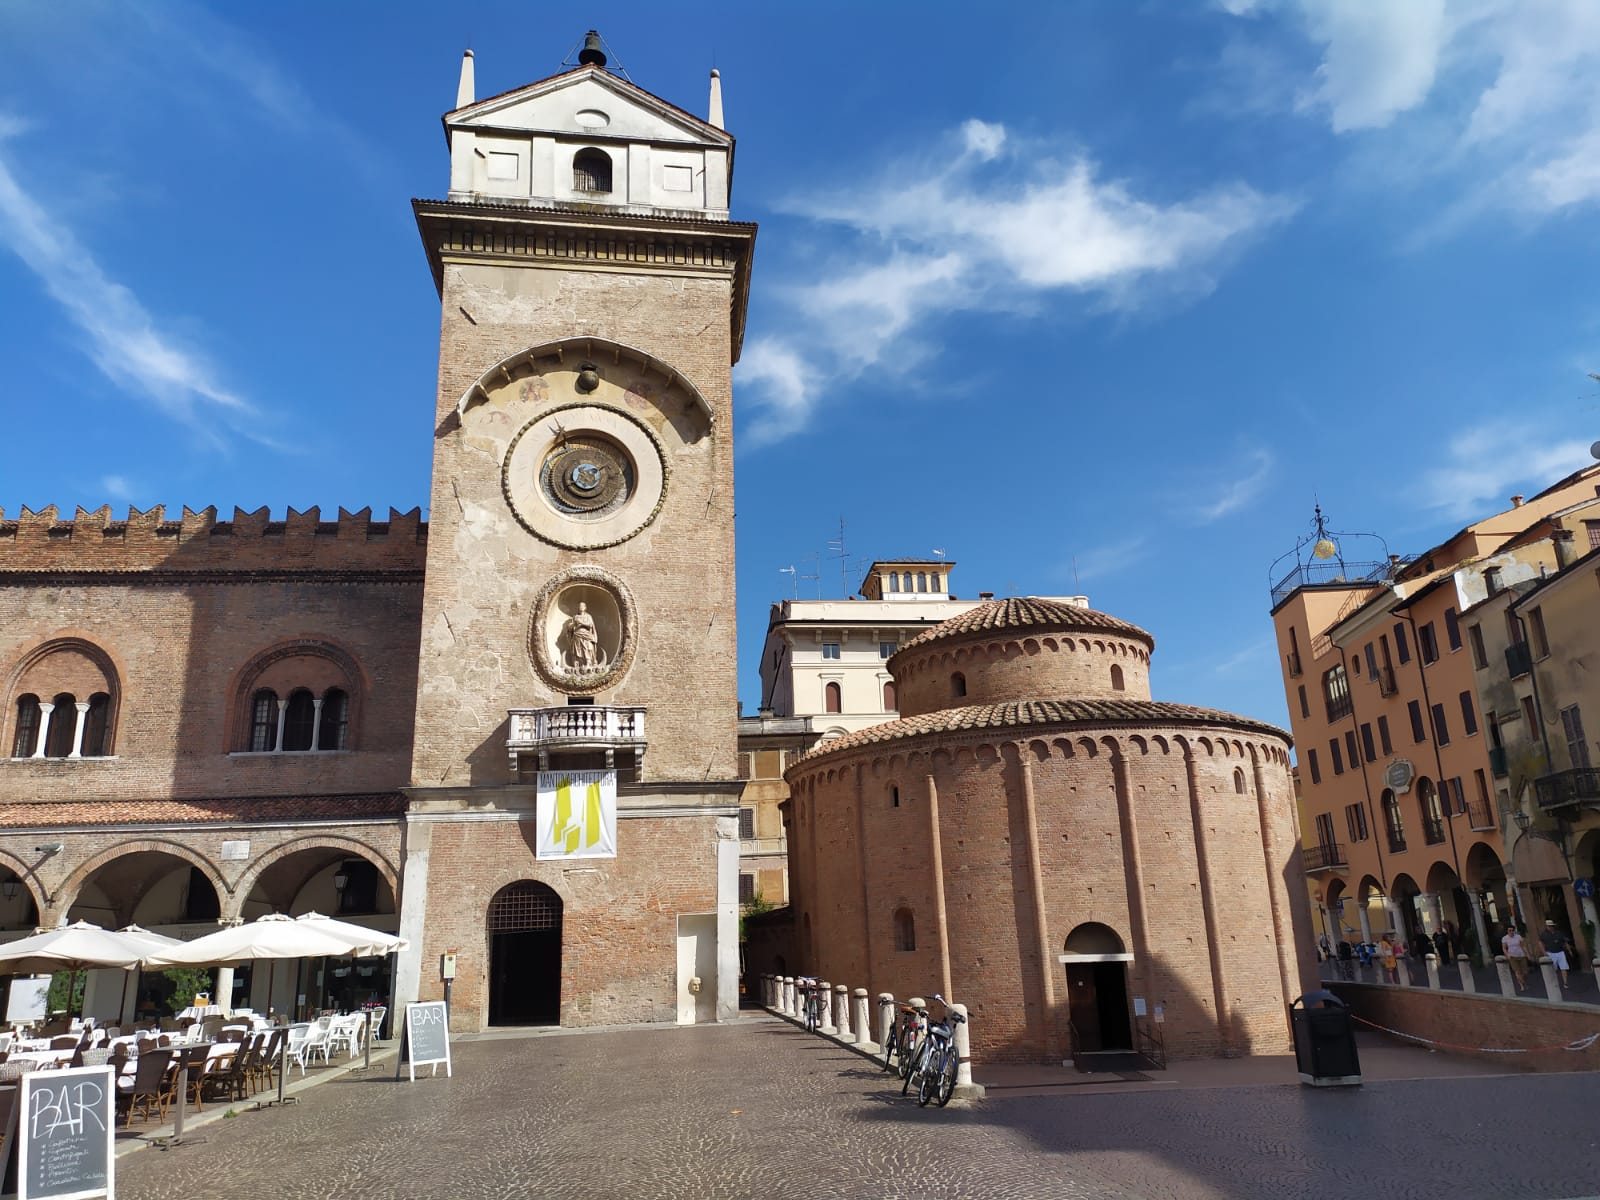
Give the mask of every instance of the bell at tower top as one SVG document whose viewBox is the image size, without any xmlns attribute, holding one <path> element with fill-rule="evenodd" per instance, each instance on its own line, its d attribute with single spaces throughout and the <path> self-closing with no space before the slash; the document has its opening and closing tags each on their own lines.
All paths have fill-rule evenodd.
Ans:
<svg viewBox="0 0 1600 1200">
<path fill-rule="evenodd" d="M 597 31 L 589 30 L 582 42 L 575 68 L 479 101 L 474 98 L 476 61 L 470 50 L 464 55 L 455 108 L 443 118 L 451 153 L 450 201 L 483 204 L 728 219 L 735 139 L 723 128 L 721 76 L 712 70 L 707 119 L 702 119 L 638 87 L 610 63 L 614 57 Z"/>
</svg>

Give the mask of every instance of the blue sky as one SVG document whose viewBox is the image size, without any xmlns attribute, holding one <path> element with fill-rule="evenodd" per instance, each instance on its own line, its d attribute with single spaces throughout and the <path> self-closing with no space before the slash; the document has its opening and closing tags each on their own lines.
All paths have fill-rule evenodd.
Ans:
<svg viewBox="0 0 1600 1200">
<path fill-rule="evenodd" d="M 768 4 L 8 3 L 0 7 L 0 350 L 9 435 L 0 444 L 0 507 L 178 505 L 410 508 L 427 502 L 438 310 L 408 200 L 444 195 L 449 169 L 438 116 L 453 103 L 460 50 L 474 46 L 480 96 L 552 74 L 586 28 L 597 25 L 637 84 L 702 113 L 709 67 L 723 72 L 728 126 L 739 137 L 734 215 L 761 223 L 745 358 L 736 374 L 741 689 L 751 709 L 768 604 L 794 588 L 840 594 L 840 563 L 825 556 L 842 517 L 851 558 L 949 553 L 958 593 L 1074 593 L 1155 633 L 1155 694 L 1287 723 L 1268 615 L 1268 565 L 1301 534 L 1318 498 L 1338 528 L 1379 531 L 1394 551 L 1413 551 L 1581 464 L 1600 429 L 1600 248 L 1600 7 L 1591 0 L 1076 4 Z"/>
</svg>

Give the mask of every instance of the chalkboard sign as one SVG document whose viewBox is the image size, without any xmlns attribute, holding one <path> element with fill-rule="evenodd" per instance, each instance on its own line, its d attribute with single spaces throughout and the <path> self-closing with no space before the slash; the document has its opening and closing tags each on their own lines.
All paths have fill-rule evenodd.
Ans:
<svg viewBox="0 0 1600 1200">
<path fill-rule="evenodd" d="M 409 1069 L 411 1082 L 415 1080 L 415 1067 L 432 1065 L 435 1077 L 439 1062 L 445 1065 L 447 1077 L 451 1075 L 451 1065 L 447 1007 L 444 1001 L 429 1001 L 408 1003 L 405 1018 L 405 1059 Z"/>
<path fill-rule="evenodd" d="M 83 1200 L 114 1197 L 115 1086 L 111 1067 L 89 1067 L 27 1074 L 22 1077 L 18 1145 L 18 1200 Z"/>
</svg>

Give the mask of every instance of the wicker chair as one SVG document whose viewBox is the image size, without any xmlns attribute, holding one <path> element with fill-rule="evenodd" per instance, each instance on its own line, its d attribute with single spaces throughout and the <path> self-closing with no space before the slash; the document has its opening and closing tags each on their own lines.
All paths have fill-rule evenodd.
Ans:
<svg viewBox="0 0 1600 1200">
<path fill-rule="evenodd" d="M 131 1125 L 134 1110 L 139 1108 L 144 1119 L 148 1120 L 153 1106 L 158 1119 L 164 1120 L 176 1086 L 175 1078 L 169 1082 L 168 1075 L 173 1053 L 170 1049 L 152 1049 L 140 1055 L 133 1079 L 123 1079 L 118 1082 L 119 1098 L 127 1102 L 127 1124 Z"/>
</svg>

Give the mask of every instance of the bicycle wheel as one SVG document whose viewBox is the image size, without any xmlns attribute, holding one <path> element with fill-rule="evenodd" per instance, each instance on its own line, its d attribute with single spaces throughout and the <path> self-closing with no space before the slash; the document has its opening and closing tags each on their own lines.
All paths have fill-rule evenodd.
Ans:
<svg viewBox="0 0 1600 1200">
<path fill-rule="evenodd" d="M 918 1036 L 916 1027 L 902 1030 L 902 1041 L 900 1049 L 900 1060 L 898 1066 L 898 1073 L 902 1079 L 907 1078 L 921 1046 L 921 1041 Z"/>
<path fill-rule="evenodd" d="M 896 1059 L 899 1054 L 899 1046 L 895 1028 L 891 1026 L 884 1045 L 883 1054 L 883 1066 L 885 1071 L 893 1073 L 897 1070 Z"/>
<path fill-rule="evenodd" d="M 902 1095 L 908 1094 L 913 1082 L 918 1080 L 921 1073 L 925 1068 L 926 1050 L 926 1039 L 917 1043 L 916 1047 L 911 1053 L 908 1060 L 906 1069 L 903 1073 Z"/>
<path fill-rule="evenodd" d="M 945 1107 L 951 1098 L 958 1076 L 960 1061 L 959 1053 L 953 1044 L 946 1049 L 937 1080 L 937 1099 L 939 1107 Z"/>
<path fill-rule="evenodd" d="M 927 1056 L 918 1080 L 918 1105 L 925 1107 L 936 1095 L 943 1068 L 943 1062 L 947 1052 L 944 1047 L 934 1047 Z"/>
</svg>

